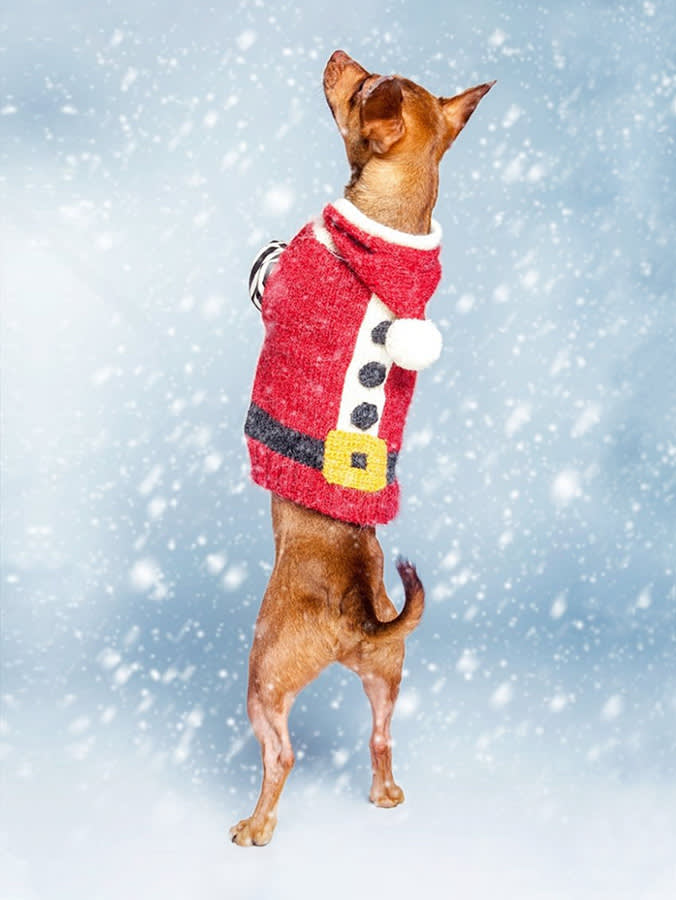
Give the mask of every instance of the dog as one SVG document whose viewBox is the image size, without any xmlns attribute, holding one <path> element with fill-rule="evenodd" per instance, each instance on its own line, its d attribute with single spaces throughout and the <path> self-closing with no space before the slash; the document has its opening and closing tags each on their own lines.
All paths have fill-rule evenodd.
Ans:
<svg viewBox="0 0 676 900">
<path fill-rule="evenodd" d="M 370 745 L 372 767 L 371 802 L 380 807 L 396 807 L 405 797 L 393 778 L 390 724 L 401 680 L 405 638 L 421 621 L 425 594 L 414 565 L 401 559 L 397 565 L 406 598 L 400 614 L 387 595 L 383 580 L 383 554 L 374 529 L 397 515 L 399 495 L 395 464 L 417 372 L 439 357 L 442 336 L 423 312 L 440 278 L 439 256 L 440 228 L 431 216 L 437 199 L 440 161 L 494 82 L 481 84 L 451 98 L 437 98 L 409 79 L 370 73 L 341 49 L 331 55 L 322 76 L 325 96 L 345 145 L 351 176 L 342 199 L 326 207 L 321 219 L 308 224 L 288 246 L 277 242 L 259 256 L 249 284 L 263 313 L 266 331 L 245 428 L 254 480 L 270 491 L 275 562 L 256 623 L 250 659 L 247 707 L 253 730 L 262 747 L 263 783 L 254 812 L 231 829 L 232 842 L 244 846 L 268 844 L 276 826 L 279 797 L 295 760 L 286 721 L 296 695 L 330 663 L 339 662 L 359 675 L 372 709 L 373 723 Z"/>
</svg>

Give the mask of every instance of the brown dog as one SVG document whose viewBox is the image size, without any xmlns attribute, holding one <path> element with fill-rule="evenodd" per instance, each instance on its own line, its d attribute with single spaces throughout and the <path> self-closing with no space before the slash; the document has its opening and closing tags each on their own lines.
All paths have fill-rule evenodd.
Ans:
<svg viewBox="0 0 676 900">
<path fill-rule="evenodd" d="M 276 552 L 274 568 L 259 612 L 250 659 L 248 711 L 255 735 L 262 745 L 264 772 L 261 792 L 253 814 L 230 830 L 233 842 L 242 845 L 264 845 L 270 841 L 277 821 L 276 812 L 281 791 L 295 760 L 286 723 L 295 696 L 329 664 L 338 661 L 358 674 L 373 710 L 373 728 L 370 745 L 373 774 L 370 799 L 377 806 L 394 807 L 405 799 L 392 774 L 390 723 L 401 679 L 405 637 L 418 625 L 423 611 L 424 590 L 413 566 L 401 560 L 397 567 L 405 589 L 405 604 L 399 616 L 383 584 L 383 555 L 373 527 L 356 525 L 317 512 L 272 494 L 272 518 Z M 345 143 L 352 174 L 344 196 L 371 220 L 410 235 L 428 235 L 438 191 L 438 167 L 441 159 L 493 83 L 480 85 L 450 99 L 438 99 L 410 80 L 370 74 L 341 50 L 332 55 L 323 74 L 325 95 Z"/>
</svg>

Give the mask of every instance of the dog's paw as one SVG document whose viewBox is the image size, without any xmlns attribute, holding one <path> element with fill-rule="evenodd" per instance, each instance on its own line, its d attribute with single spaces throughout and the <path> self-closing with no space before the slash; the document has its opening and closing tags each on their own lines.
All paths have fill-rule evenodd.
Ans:
<svg viewBox="0 0 676 900">
<path fill-rule="evenodd" d="M 238 824 L 231 828 L 229 833 L 232 842 L 240 846 L 264 846 L 270 842 L 276 825 L 276 818 L 270 817 L 262 826 L 255 824 L 252 817 L 241 821 Z"/>
<path fill-rule="evenodd" d="M 376 806 L 383 808 L 392 808 L 403 803 L 405 798 L 403 790 L 393 782 L 385 782 L 387 783 L 372 787 L 369 800 Z"/>
</svg>

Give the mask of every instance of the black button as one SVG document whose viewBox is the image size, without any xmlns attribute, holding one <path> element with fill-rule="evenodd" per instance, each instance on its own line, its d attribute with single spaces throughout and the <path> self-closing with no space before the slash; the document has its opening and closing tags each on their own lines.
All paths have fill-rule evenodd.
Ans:
<svg viewBox="0 0 676 900">
<path fill-rule="evenodd" d="M 385 379 L 387 370 L 385 365 L 376 361 L 365 364 L 360 370 L 358 376 L 361 385 L 368 388 L 376 387 L 382 384 Z"/>
<path fill-rule="evenodd" d="M 351 455 L 351 467 L 357 469 L 366 470 L 367 466 L 367 454 L 362 452 L 353 452 Z"/>
<path fill-rule="evenodd" d="M 351 411 L 351 421 L 354 426 L 362 430 L 366 430 L 376 423 L 379 417 L 377 408 L 374 404 L 366 403 L 361 403 Z"/>
<path fill-rule="evenodd" d="M 391 323 L 390 321 L 386 320 L 381 322 L 372 329 L 371 334 L 372 341 L 376 344 L 383 345 L 385 344 L 386 335 Z"/>
</svg>

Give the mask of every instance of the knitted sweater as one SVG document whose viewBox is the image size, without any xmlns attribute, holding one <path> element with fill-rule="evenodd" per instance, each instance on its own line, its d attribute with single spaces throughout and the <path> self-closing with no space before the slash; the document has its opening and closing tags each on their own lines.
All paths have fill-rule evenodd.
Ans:
<svg viewBox="0 0 676 900">
<path fill-rule="evenodd" d="M 254 481 L 268 490 L 331 517 L 362 525 L 385 523 L 397 515 L 400 488 L 394 471 L 416 379 L 416 371 L 438 358 L 442 339 L 434 324 L 424 319 L 425 307 L 440 280 L 440 228 L 435 222 L 429 235 L 411 235 L 383 226 L 366 216 L 344 198 L 325 207 L 320 221 L 307 224 L 283 251 L 266 282 L 262 302 L 265 338 L 258 364 L 245 428 Z"/>
</svg>

